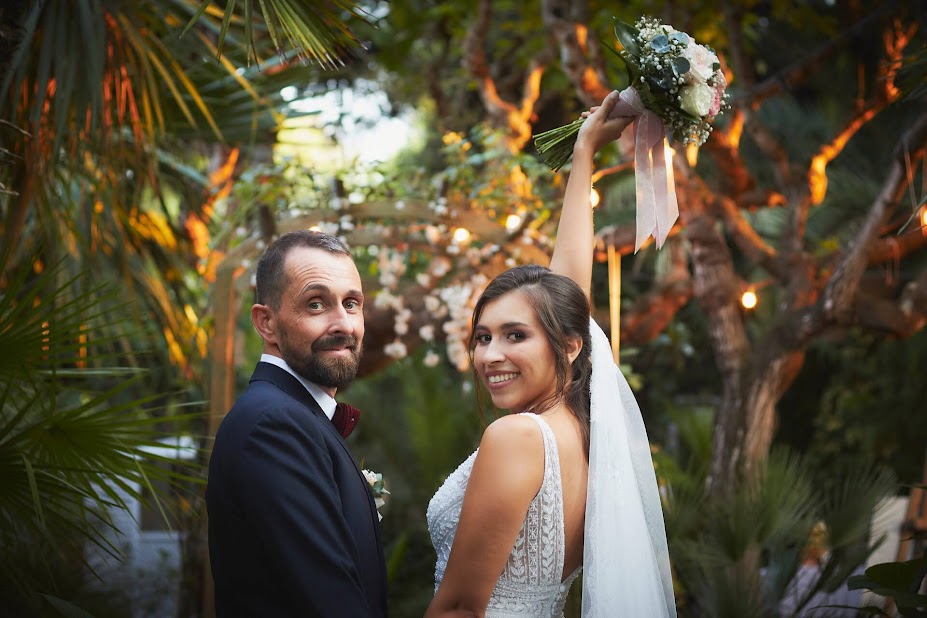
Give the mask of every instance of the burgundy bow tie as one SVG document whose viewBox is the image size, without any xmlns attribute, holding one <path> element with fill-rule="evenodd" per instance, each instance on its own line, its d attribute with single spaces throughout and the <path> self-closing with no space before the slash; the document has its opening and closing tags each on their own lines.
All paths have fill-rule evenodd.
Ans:
<svg viewBox="0 0 927 618">
<path fill-rule="evenodd" d="M 358 422 L 361 412 L 352 406 L 342 403 L 338 403 L 333 416 L 331 420 L 337 431 L 346 439 L 354 429 Z"/>
</svg>

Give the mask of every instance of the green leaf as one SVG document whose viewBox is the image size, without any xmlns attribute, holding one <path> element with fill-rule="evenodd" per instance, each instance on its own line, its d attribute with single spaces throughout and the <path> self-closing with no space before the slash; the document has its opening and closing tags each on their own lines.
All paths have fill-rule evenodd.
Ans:
<svg viewBox="0 0 927 618">
<path fill-rule="evenodd" d="M 62 616 L 66 618 L 94 618 L 94 616 L 76 605 L 57 597 L 44 593 L 40 595 Z"/>
<path fill-rule="evenodd" d="M 860 578 L 865 577 L 877 585 L 889 588 L 895 588 L 901 590 L 912 589 L 916 578 L 922 579 L 927 568 L 927 556 L 918 559 L 902 562 L 883 563 L 874 565 L 866 569 L 864 576 L 857 576 Z"/>
<path fill-rule="evenodd" d="M 855 614 L 854 615 L 862 614 L 866 615 L 890 617 L 891 615 L 886 612 L 880 607 L 872 605 L 858 608 L 854 606 L 838 605 L 825 605 L 811 608 L 807 611 L 812 612 L 818 609 L 843 609 L 854 610 Z"/>
<path fill-rule="evenodd" d="M 638 42 L 639 31 L 633 26 L 622 21 L 615 19 L 615 24 L 614 28 L 616 37 L 628 54 L 636 60 L 641 54 Z"/>
<path fill-rule="evenodd" d="M 690 69 L 690 62 L 685 58 L 681 56 L 672 59 L 671 65 L 674 75 L 678 77 L 686 74 Z"/>
</svg>

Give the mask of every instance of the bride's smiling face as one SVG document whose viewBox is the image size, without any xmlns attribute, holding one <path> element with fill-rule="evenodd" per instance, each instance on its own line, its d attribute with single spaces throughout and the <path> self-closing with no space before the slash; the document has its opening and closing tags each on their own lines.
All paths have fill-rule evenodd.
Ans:
<svg viewBox="0 0 927 618">
<path fill-rule="evenodd" d="M 475 369 L 491 396 L 494 405 L 498 408 L 519 412 L 528 411 L 553 396 L 557 382 L 554 351 L 534 308 L 524 294 L 516 290 L 503 295 L 486 304 L 473 331 L 473 357 Z"/>
</svg>

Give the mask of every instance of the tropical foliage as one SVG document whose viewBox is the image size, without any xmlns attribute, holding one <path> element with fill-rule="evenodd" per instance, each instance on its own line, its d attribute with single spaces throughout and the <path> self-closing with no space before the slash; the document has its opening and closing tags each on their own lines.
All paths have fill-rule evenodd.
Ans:
<svg viewBox="0 0 927 618">
<path fill-rule="evenodd" d="M 73 602 L 100 615 L 125 615 L 128 607 L 86 584 L 88 554 L 123 558 L 113 515 L 137 499 L 156 509 L 172 526 L 197 512 L 198 474 L 176 470 L 171 457 L 153 454 L 152 448 L 171 449 L 162 439 L 204 430 L 201 415 L 182 412 L 202 397 L 206 340 L 204 276 L 208 276 L 209 219 L 241 151 L 232 144 L 265 144 L 280 121 L 281 86 L 316 75 L 317 68 L 292 61 L 296 56 L 334 59 L 346 49 L 345 25 L 331 16 L 351 6 L 341 1 L 293 11 L 293 2 L 260 3 L 270 21 L 254 25 L 234 15 L 234 1 L 222 10 L 190 1 L 86 2 L 7 2 L 0 10 L 0 208 L 3 244 L 0 248 L 0 343 L 5 361 L 0 365 L 2 478 L 0 542 L 5 557 L 1 584 L 4 609 L 16 615 L 41 615 L 56 611 L 76 612 Z M 299 30 L 297 51 L 276 53 L 295 25 Z M 252 2 L 241 4 L 250 19 Z M 267 29 L 282 29 L 281 39 Z M 181 36 L 185 24 L 196 24 Z"/>
<path fill-rule="evenodd" d="M 674 568 L 680 615 L 724 617 L 806 616 L 816 595 L 845 589 L 847 578 L 860 571 L 881 539 L 870 539 L 870 522 L 877 514 L 880 501 L 894 492 L 895 484 L 892 474 L 858 461 L 824 474 L 799 455 L 776 449 L 754 477 L 746 478 L 728 495 L 706 493 L 705 475 L 710 472 L 710 413 L 691 411 L 679 416 L 682 444 L 675 458 L 662 453 L 657 464 L 667 491 L 666 524 Z M 841 615 L 816 610 L 812 615 Z"/>
<path fill-rule="evenodd" d="M 127 509 L 127 500 L 153 501 L 165 519 L 177 516 L 151 491 L 153 482 L 167 480 L 179 490 L 182 482 L 195 479 L 173 467 L 173 458 L 151 450 L 171 448 L 163 439 L 178 435 L 190 418 L 172 395 L 153 392 L 145 385 L 146 371 L 123 363 L 125 356 L 117 350 L 121 337 L 102 325 L 125 327 L 126 320 L 114 293 L 93 285 L 82 289 L 60 264 L 45 268 L 38 261 L 33 268 L 14 270 L 0 291 L 0 357 L 0 486 L 0 546 L 7 557 L 0 572 L 5 608 L 22 615 L 42 615 L 48 608 L 40 594 L 59 598 L 62 585 L 75 580 L 50 578 L 52 565 L 70 562 L 82 565 L 83 547 L 96 546 L 95 552 L 118 556 L 122 553 L 112 515 L 114 509 Z"/>
</svg>

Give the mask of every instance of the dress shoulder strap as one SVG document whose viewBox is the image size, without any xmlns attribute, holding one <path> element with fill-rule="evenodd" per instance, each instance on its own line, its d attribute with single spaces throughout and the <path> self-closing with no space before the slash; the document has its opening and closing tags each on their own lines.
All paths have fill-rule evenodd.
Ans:
<svg viewBox="0 0 927 618">
<path fill-rule="evenodd" d="M 522 414 L 524 414 L 535 420 L 541 430 L 544 444 L 545 460 L 544 471 L 545 469 L 543 485 L 547 486 L 553 483 L 559 485 L 560 469 L 559 454 L 555 436 L 552 429 L 545 419 L 539 415 L 534 413 L 527 412 Z M 555 488 L 559 491 L 559 487 Z"/>
</svg>

